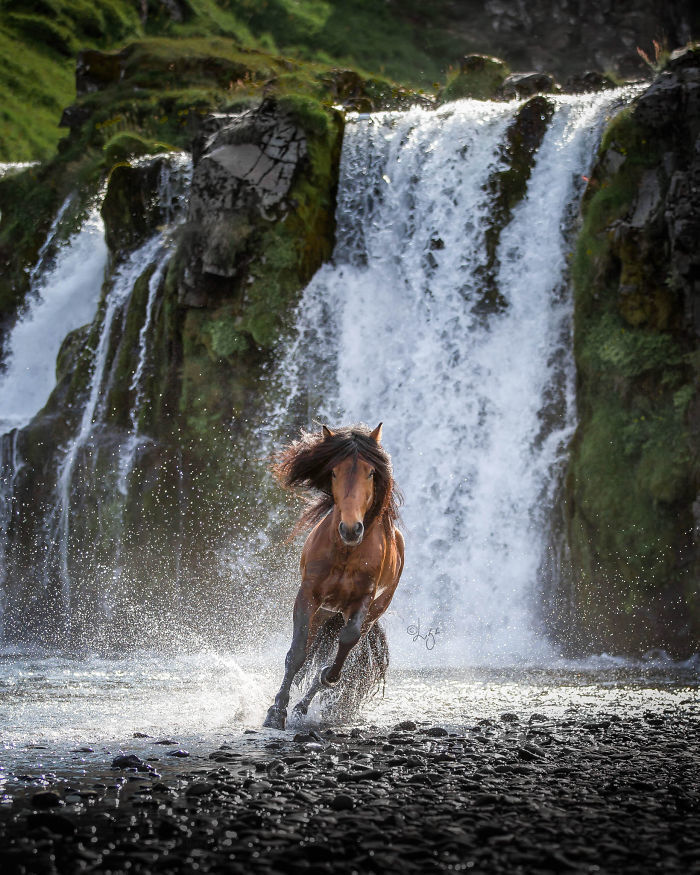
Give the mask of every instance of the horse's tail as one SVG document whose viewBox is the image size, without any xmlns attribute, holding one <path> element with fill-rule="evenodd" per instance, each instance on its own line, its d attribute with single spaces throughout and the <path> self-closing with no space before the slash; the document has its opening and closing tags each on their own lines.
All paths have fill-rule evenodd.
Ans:
<svg viewBox="0 0 700 875">
<path fill-rule="evenodd" d="M 321 691 L 321 704 L 323 716 L 333 719 L 348 719 L 364 704 L 384 689 L 389 663 L 389 651 L 386 635 L 379 622 L 375 622 L 368 631 L 352 649 L 344 665 L 340 680 L 335 687 Z M 305 661 L 297 677 L 297 683 L 312 682 L 321 668 L 331 663 L 336 653 L 339 632 L 345 623 L 342 614 L 334 614 L 320 628 L 309 650 Z"/>
</svg>

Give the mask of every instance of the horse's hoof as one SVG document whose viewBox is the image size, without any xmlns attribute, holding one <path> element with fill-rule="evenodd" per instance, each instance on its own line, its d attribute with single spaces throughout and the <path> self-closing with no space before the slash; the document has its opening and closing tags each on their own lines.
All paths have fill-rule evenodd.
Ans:
<svg viewBox="0 0 700 875">
<path fill-rule="evenodd" d="M 271 728 L 281 730 L 285 729 L 285 725 L 287 713 L 286 709 L 273 705 L 268 710 L 266 717 L 263 723 L 263 728 Z"/>
<path fill-rule="evenodd" d="M 331 666 L 326 666 L 321 670 L 320 677 L 320 682 L 321 686 L 328 689 L 333 687 L 337 684 L 341 677 L 339 677 L 334 680 L 329 679 L 328 676 L 331 670 Z"/>
<path fill-rule="evenodd" d="M 298 717 L 303 717 L 307 715 L 308 711 L 308 707 L 302 704 L 303 703 L 298 703 L 293 710 L 293 716 Z"/>
</svg>

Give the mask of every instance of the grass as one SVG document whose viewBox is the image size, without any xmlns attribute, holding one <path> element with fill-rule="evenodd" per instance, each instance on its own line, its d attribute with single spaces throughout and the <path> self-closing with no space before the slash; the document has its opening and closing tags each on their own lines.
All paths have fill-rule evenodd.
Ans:
<svg viewBox="0 0 700 875">
<path fill-rule="evenodd" d="M 127 62 L 133 85 L 159 92 L 192 87 L 191 69 L 205 70 L 204 58 L 211 56 L 210 79 L 201 76 L 198 83 L 209 94 L 216 88 L 244 82 L 247 72 L 253 80 L 299 73 L 306 79 L 312 71 L 344 66 L 412 87 L 427 88 L 442 77 L 449 62 L 461 54 L 457 41 L 448 48 L 444 38 L 433 46 L 425 38 L 425 28 L 418 28 L 399 6 L 364 0 L 178 0 L 182 20 L 174 20 L 161 2 L 149 0 L 147 19 L 141 20 L 138 3 L 122 0 L 3 0 L 0 40 L 3 64 L 0 68 L 0 161 L 44 160 L 53 155 L 63 132 L 58 126 L 63 109 L 75 99 L 75 59 L 79 49 L 117 50 L 136 41 Z M 423 21 L 438 18 L 443 2 L 423 15 Z M 140 78 L 138 72 L 143 52 L 150 61 Z"/>
</svg>

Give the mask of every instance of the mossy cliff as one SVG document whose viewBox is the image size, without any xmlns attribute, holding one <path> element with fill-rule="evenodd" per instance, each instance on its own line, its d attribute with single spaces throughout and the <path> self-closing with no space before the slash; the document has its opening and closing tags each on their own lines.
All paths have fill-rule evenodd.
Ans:
<svg viewBox="0 0 700 875">
<path fill-rule="evenodd" d="M 579 417 L 565 490 L 565 515 L 570 557 L 552 609 L 561 638 L 579 649 L 640 651 L 659 646 L 679 655 L 697 650 L 700 637 L 700 611 L 698 537 L 700 529 L 700 356 L 697 349 L 700 332 L 700 207 L 697 196 L 700 179 L 700 155 L 696 149 L 700 130 L 700 53 L 697 49 L 677 53 L 647 91 L 609 124 L 583 202 L 583 224 L 574 254 L 575 348 Z"/>
</svg>

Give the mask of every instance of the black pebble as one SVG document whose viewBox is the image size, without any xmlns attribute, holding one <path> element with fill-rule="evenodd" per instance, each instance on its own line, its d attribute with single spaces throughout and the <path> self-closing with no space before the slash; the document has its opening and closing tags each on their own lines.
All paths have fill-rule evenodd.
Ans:
<svg viewBox="0 0 700 875">
<path fill-rule="evenodd" d="M 62 802 L 61 797 L 55 791 L 49 790 L 36 792 L 31 798 L 31 804 L 33 808 L 40 809 L 45 809 L 59 806 Z"/>
<path fill-rule="evenodd" d="M 330 807 L 334 810 L 339 811 L 350 810 L 354 808 L 354 800 L 350 795 L 341 793 L 333 797 L 330 803 Z"/>
</svg>

